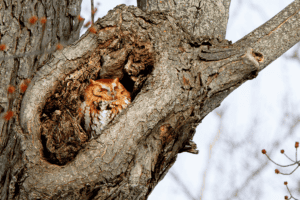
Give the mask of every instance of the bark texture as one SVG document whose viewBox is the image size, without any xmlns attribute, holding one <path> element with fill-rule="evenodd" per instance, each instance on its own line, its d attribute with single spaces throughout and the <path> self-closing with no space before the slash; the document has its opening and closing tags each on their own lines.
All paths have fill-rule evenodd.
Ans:
<svg viewBox="0 0 300 200">
<path fill-rule="evenodd" d="M 1 120 L 0 162 L 5 164 L 0 166 L 1 199 L 145 199 L 173 165 L 179 152 L 197 153 L 196 146 L 192 141 L 196 127 L 206 115 L 214 109 L 235 89 L 247 80 L 255 78 L 261 70 L 300 40 L 300 26 L 299 19 L 300 1 L 295 1 L 268 22 L 234 44 L 224 39 L 227 24 L 230 1 L 170 1 L 138 0 L 139 7 L 120 5 L 109 11 L 107 15 L 95 22 L 95 29 L 88 32 L 73 44 L 52 54 L 50 59 L 43 65 L 30 65 L 30 70 L 23 70 L 19 62 L 22 58 L 8 58 L 16 52 L 4 56 L 2 67 L 6 62 L 17 63 L 3 84 L 2 98 L 6 97 L 8 103 L 4 113 L 5 118 Z M 111 121 L 102 132 L 92 137 L 82 127 L 82 116 L 79 107 L 90 79 L 114 79 L 118 77 L 124 86 L 131 94 L 131 104 Z M 7 85 L 20 86 L 22 78 L 17 74 L 26 72 L 31 80 L 25 93 L 18 91 L 11 94 L 7 94 Z M 9 110 L 12 110 L 13 116 L 9 117 Z M 51 145 L 46 145 L 51 140 Z"/>
</svg>

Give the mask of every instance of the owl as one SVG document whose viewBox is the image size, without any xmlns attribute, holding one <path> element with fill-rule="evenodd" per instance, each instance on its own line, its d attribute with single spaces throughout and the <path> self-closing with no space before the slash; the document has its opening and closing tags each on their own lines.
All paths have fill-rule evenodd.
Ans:
<svg viewBox="0 0 300 200">
<path fill-rule="evenodd" d="M 90 134 L 92 138 L 98 135 L 100 135 L 104 127 L 119 113 L 124 109 L 131 103 L 131 99 L 130 94 L 125 88 L 119 81 L 119 77 L 115 79 L 100 79 L 95 81 L 90 79 L 90 84 L 85 90 L 85 101 L 81 105 L 81 111 L 83 115 L 84 119 L 84 129 Z"/>
</svg>

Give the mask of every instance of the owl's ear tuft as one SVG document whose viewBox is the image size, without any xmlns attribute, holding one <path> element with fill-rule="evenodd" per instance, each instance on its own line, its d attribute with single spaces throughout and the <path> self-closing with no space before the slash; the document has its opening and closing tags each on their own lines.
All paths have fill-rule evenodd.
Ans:
<svg viewBox="0 0 300 200">
<path fill-rule="evenodd" d="M 114 79 L 113 83 L 118 83 L 119 82 L 119 78 L 118 77 Z"/>
<path fill-rule="evenodd" d="M 90 84 L 95 84 L 95 81 L 91 79 L 90 80 Z"/>
</svg>

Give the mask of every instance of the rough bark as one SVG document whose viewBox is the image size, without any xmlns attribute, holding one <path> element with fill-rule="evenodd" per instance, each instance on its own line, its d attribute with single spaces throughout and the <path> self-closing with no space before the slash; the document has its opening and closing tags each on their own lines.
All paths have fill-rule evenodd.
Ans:
<svg viewBox="0 0 300 200">
<path fill-rule="evenodd" d="M 174 163 L 179 152 L 197 153 L 195 145 L 192 140 L 196 127 L 207 114 L 213 110 L 235 89 L 248 80 L 255 78 L 261 70 L 300 40 L 300 25 L 299 20 L 300 0 L 295 1 L 266 23 L 234 44 L 224 39 L 227 24 L 230 1 L 176 1 L 138 0 L 138 7 L 119 5 L 95 23 L 96 33 L 88 32 L 72 45 L 57 51 L 47 60 L 35 55 L 29 56 L 30 65 L 23 65 L 21 61 L 25 58 L 8 57 L 19 53 L 16 49 L 22 48 L 22 42 L 14 43 L 16 31 L 8 30 L 11 40 L 7 41 L 14 48 L 1 54 L 2 60 L 1 66 L 4 70 L 1 74 L 2 102 L 9 102 L 2 105 L 5 115 L 11 110 L 14 114 L 10 120 L 1 119 L 0 167 L 1 199 L 145 199 Z M 131 94 L 132 103 L 121 113 L 100 133 L 92 137 L 83 130 L 81 123 L 82 117 L 78 109 L 90 78 L 96 80 L 105 78 L 119 78 L 121 82 Z M 25 78 L 32 79 L 25 93 L 18 90 L 11 94 L 7 93 L 8 84 L 18 87 Z M 48 29 L 64 30 L 60 25 L 65 15 L 52 14 L 52 19 L 59 20 Z M 52 140 L 57 151 L 47 152 L 47 140 L 55 137 L 62 137 L 60 141 Z M 27 47 L 26 52 L 36 51 L 47 46 L 40 40 L 36 48 Z M 13 13 L 12 6 L 6 4 L 3 8 Z M 51 44 L 58 40 L 50 37 Z M 27 24 L 24 16 L 22 25 Z M 38 31 L 32 31 L 42 38 Z M 11 75 L 5 78 L 5 72 Z M 36 10 L 40 6 L 33 6 Z M 58 128 L 51 129 L 52 125 Z"/>
</svg>

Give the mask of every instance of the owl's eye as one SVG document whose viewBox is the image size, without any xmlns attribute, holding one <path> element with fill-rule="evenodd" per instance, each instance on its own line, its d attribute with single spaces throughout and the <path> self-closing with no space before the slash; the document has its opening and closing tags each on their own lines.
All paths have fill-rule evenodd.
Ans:
<svg viewBox="0 0 300 200">
<path fill-rule="evenodd" d="M 98 88 L 97 87 L 96 92 L 107 92 L 107 90 L 102 88 Z"/>
</svg>

